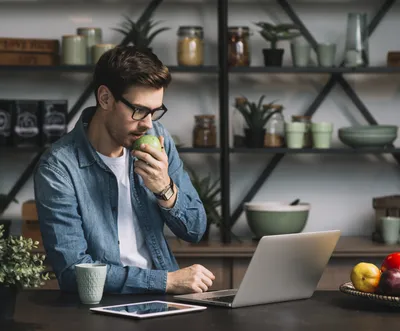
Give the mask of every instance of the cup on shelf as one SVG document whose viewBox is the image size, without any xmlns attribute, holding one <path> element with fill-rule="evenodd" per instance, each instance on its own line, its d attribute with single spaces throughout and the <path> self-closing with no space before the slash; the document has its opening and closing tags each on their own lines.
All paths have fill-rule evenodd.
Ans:
<svg viewBox="0 0 400 331">
<path fill-rule="evenodd" d="M 87 54 L 86 37 L 82 35 L 62 35 L 62 63 L 66 65 L 85 65 L 87 62 Z"/>
<path fill-rule="evenodd" d="M 318 58 L 319 66 L 324 67 L 332 67 L 335 65 L 336 49 L 336 44 L 332 43 L 319 43 L 317 49 L 317 56 Z"/>
<path fill-rule="evenodd" d="M 293 64 L 296 67 L 305 67 L 309 66 L 310 59 L 311 53 L 311 45 L 303 38 L 296 38 L 296 39 L 292 41 L 290 45 Z"/>
<path fill-rule="evenodd" d="M 399 239 L 400 225 L 400 218 L 391 216 L 381 217 L 381 233 L 383 241 L 386 244 L 392 245 L 393 244 L 397 244 Z"/>
<path fill-rule="evenodd" d="M 322 148 L 320 149 L 330 148 L 331 144 L 333 129 L 333 124 L 328 122 L 315 122 L 311 124 L 311 130 L 312 134 L 313 146 L 315 148 Z"/>
<path fill-rule="evenodd" d="M 285 134 L 286 144 L 288 148 L 302 148 L 304 143 L 304 135 L 306 131 L 306 123 L 296 122 L 286 122 L 285 125 Z"/>
<path fill-rule="evenodd" d="M 107 271 L 107 264 L 91 263 L 83 263 L 81 264 L 77 264 L 75 267 L 76 276 L 78 288 L 78 292 L 80 299 L 83 304 L 97 304 L 101 301 L 103 294 Z"/>
<path fill-rule="evenodd" d="M 92 61 L 93 56 L 92 55 L 92 50 L 94 45 L 103 43 L 102 42 L 102 29 L 100 28 L 83 27 L 79 27 L 78 29 L 77 27 L 77 33 L 78 35 L 82 35 L 86 37 L 87 59 L 86 63 L 89 64 L 94 64 Z"/>
<path fill-rule="evenodd" d="M 96 44 L 93 46 L 92 47 L 92 64 L 96 64 L 102 55 L 109 50 L 112 49 L 118 45 L 114 44 L 111 44 L 107 43 L 109 44 Z"/>
</svg>

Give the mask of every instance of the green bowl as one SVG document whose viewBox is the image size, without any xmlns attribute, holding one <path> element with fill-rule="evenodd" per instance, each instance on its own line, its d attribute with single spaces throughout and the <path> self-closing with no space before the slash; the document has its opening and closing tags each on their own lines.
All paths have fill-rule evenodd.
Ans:
<svg viewBox="0 0 400 331">
<path fill-rule="evenodd" d="M 398 126 L 394 125 L 355 125 L 357 126 L 344 127 L 339 129 L 339 132 L 343 134 L 353 134 L 382 135 L 397 135 L 398 130 Z"/>
<path fill-rule="evenodd" d="M 306 203 L 301 203 L 295 206 L 290 206 L 289 203 L 281 202 L 268 202 L 266 203 L 246 203 L 244 207 L 248 225 L 257 239 L 261 238 L 262 236 L 283 234 L 298 233 L 302 231 L 306 225 L 309 216 L 310 204 Z"/>
<path fill-rule="evenodd" d="M 397 133 L 367 133 L 369 132 L 361 133 L 351 133 L 344 131 L 338 131 L 338 136 L 342 143 L 346 145 L 354 148 L 371 147 L 384 147 L 393 143 L 397 138 Z"/>
</svg>

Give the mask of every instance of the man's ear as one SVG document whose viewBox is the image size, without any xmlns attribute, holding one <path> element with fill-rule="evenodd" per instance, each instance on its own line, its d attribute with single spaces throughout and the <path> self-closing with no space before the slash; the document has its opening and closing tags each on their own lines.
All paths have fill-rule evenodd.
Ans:
<svg viewBox="0 0 400 331">
<path fill-rule="evenodd" d="M 98 101 L 101 108 L 105 110 L 110 110 L 112 107 L 113 98 L 110 91 L 109 90 L 106 86 L 101 85 L 98 89 L 97 94 Z"/>
</svg>

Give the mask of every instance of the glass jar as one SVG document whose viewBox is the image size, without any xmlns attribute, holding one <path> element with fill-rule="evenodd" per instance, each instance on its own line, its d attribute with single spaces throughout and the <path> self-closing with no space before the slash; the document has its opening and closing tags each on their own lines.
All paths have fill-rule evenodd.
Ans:
<svg viewBox="0 0 400 331">
<path fill-rule="evenodd" d="M 346 42 L 345 49 L 345 67 L 364 67 L 369 65 L 369 58 L 368 27 L 367 14 L 363 13 L 349 13 L 347 20 Z"/>
<path fill-rule="evenodd" d="M 237 108 L 239 105 L 244 103 L 247 99 L 243 97 L 239 97 L 235 98 L 235 107 L 233 111 L 232 120 L 233 145 L 235 147 L 245 147 L 245 131 L 244 131 L 247 126 L 244 118 L 240 111 Z"/>
<path fill-rule="evenodd" d="M 228 65 L 233 67 L 242 66 L 250 66 L 250 56 L 249 37 L 250 35 L 249 28 L 245 26 L 241 27 L 228 27 Z"/>
<path fill-rule="evenodd" d="M 193 147 L 198 148 L 209 148 L 216 147 L 216 136 L 215 115 L 196 115 L 195 118 L 195 126 L 193 130 Z"/>
<path fill-rule="evenodd" d="M 304 135 L 304 140 L 303 147 L 306 148 L 311 148 L 313 145 L 312 140 L 311 125 L 312 121 L 311 120 L 311 116 L 295 115 L 293 115 L 292 118 L 292 122 L 297 122 L 306 123 L 306 131 Z"/>
<path fill-rule="evenodd" d="M 284 144 L 285 131 L 284 124 L 284 117 L 282 113 L 283 106 L 279 105 L 263 105 L 264 109 L 269 107 L 270 109 L 267 115 L 273 112 L 278 111 L 272 115 L 267 122 L 265 126 L 266 133 L 265 131 L 264 147 L 282 147 Z"/>
<path fill-rule="evenodd" d="M 203 65 L 204 61 L 204 49 L 203 32 L 203 28 L 199 26 L 180 26 L 177 33 L 178 37 L 177 48 L 177 59 L 178 65 L 185 66 L 198 66 Z"/>
</svg>

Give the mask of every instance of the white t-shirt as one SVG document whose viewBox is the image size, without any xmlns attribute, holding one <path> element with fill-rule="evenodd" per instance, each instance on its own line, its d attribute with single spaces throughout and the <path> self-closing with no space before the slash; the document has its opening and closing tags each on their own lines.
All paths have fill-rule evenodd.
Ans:
<svg viewBox="0 0 400 331">
<path fill-rule="evenodd" d="M 99 153 L 98 154 L 108 167 L 112 170 L 116 177 L 118 184 L 118 233 L 120 245 L 120 253 L 121 261 L 124 266 L 136 266 L 145 269 L 151 269 L 152 265 L 152 260 L 142 234 L 137 217 L 133 209 L 131 201 L 131 195 L 129 173 L 129 153 L 124 147 L 122 156 L 114 158 L 105 156 Z"/>
</svg>

